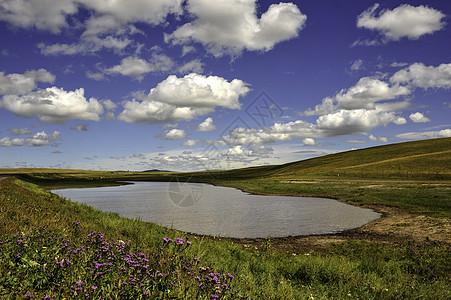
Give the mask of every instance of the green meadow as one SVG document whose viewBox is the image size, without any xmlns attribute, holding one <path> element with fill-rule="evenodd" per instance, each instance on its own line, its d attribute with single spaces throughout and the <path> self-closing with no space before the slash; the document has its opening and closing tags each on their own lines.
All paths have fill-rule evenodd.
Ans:
<svg viewBox="0 0 451 300">
<path fill-rule="evenodd" d="M 164 172 L 157 173 L 38 169 L 2 169 L 0 173 L 13 175 L 0 180 L 0 299 L 258 299 L 451 299 L 450 275 L 451 137 L 389 145 L 340 153 L 282 165 L 223 171 L 209 171 L 190 173 Z M 113 213 L 100 212 L 91 207 L 72 202 L 47 191 L 52 188 L 102 186 L 120 184 L 122 180 L 177 181 L 203 182 L 239 188 L 253 193 L 327 197 L 381 211 L 387 215 L 380 221 L 393 233 L 385 234 L 376 225 L 368 224 L 366 236 L 360 230 L 331 236 L 284 238 L 284 244 L 296 240 L 299 246 L 279 247 L 280 241 L 275 237 L 255 240 L 250 243 L 225 238 L 191 235 L 138 220 L 124 219 Z M 314 239 L 331 239 L 325 247 L 306 247 Z"/>
</svg>

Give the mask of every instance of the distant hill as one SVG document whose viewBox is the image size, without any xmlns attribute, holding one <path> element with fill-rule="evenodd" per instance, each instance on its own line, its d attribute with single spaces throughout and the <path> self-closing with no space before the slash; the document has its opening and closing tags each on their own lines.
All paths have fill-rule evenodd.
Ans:
<svg viewBox="0 0 451 300">
<path fill-rule="evenodd" d="M 225 178 L 248 178 L 262 176 L 294 178 L 298 176 L 333 176 L 405 178 L 451 179 L 451 138 L 442 138 L 399 143 L 343 152 L 275 166 L 268 166 L 231 170 L 218 173 L 218 176 Z"/>
<path fill-rule="evenodd" d="M 144 173 L 148 172 L 146 173 L 157 172 L 172 172 L 167 170 L 152 169 L 150 170 L 141 171 Z"/>
</svg>

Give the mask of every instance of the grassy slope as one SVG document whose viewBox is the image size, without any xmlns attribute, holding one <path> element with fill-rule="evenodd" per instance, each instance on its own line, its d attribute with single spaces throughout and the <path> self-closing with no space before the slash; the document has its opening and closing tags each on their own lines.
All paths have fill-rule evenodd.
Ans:
<svg viewBox="0 0 451 300">
<path fill-rule="evenodd" d="M 345 152 L 326 156 L 320 158 L 297 162 L 281 166 L 273 172 L 274 175 L 285 176 L 291 176 L 311 174 L 363 176 L 364 177 L 384 177 L 389 176 L 405 178 L 413 177 L 414 178 L 447 179 L 451 178 L 451 138 L 438 139 L 401 143 Z"/>
</svg>

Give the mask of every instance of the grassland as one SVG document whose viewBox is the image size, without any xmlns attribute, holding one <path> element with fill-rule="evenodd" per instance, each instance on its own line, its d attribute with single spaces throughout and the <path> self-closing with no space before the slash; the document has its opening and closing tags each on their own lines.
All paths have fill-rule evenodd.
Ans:
<svg viewBox="0 0 451 300">
<path fill-rule="evenodd" d="M 79 298 L 87 294 L 87 298 L 122 298 L 127 299 L 152 298 L 212 299 L 216 297 L 231 299 L 450 299 L 450 238 L 451 138 L 390 145 L 347 152 L 279 166 L 270 166 L 226 171 L 186 173 L 95 172 L 67 170 L 4 170 L 0 173 L 16 173 L 17 178 L 0 179 L 0 298 L 11 299 L 32 297 Z M 115 214 L 99 212 L 87 206 L 74 203 L 45 191 L 51 187 L 115 185 L 119 180 L 186 180 L 232 186 L 257 193 L 326 196 L 357 205 L 372 207 L 384 213 L 384 218 L 355 230 L 335 235 L 238 240 L 193 236 L 136 220 L 124 219 Z M 114 254 L 113 269 L 96 256 L 107 250 L 110 258 Z M 82 249 L 83 255 L 74 255 L 73 250 Z M 177 244 L 177 238 L 183 238 L 184 244 Z M 130 266 L 131 257 L 136 264 Z"/>
</svg>

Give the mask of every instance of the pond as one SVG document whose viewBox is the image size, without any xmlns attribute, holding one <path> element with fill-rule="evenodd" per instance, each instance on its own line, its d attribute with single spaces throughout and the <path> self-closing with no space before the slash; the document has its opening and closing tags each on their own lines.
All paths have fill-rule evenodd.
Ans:
<svg viewBox="0 0 451 300">
<path fill-rule="evenodd" d="M 52 192 L 76 202 L 84 203 L 102 211 L 118 213 L 121 217 L 132 218 L 138 218 L 144 221 L 152 222 L 166 227 L 197 234 L 238 238 L 277 237 L 331 233 L 337 232 L 359 227 L 382 216 L 375 211 L 346 204 L 331 199 L 304 197 L 274 196 L 266 196 L 249 194 L 237 189 L 215 186 L 207 184 L 169 182 L 133 182 L 133 184 L 113 187 L 66 189 L 54 190 Z"/>
</svg>

